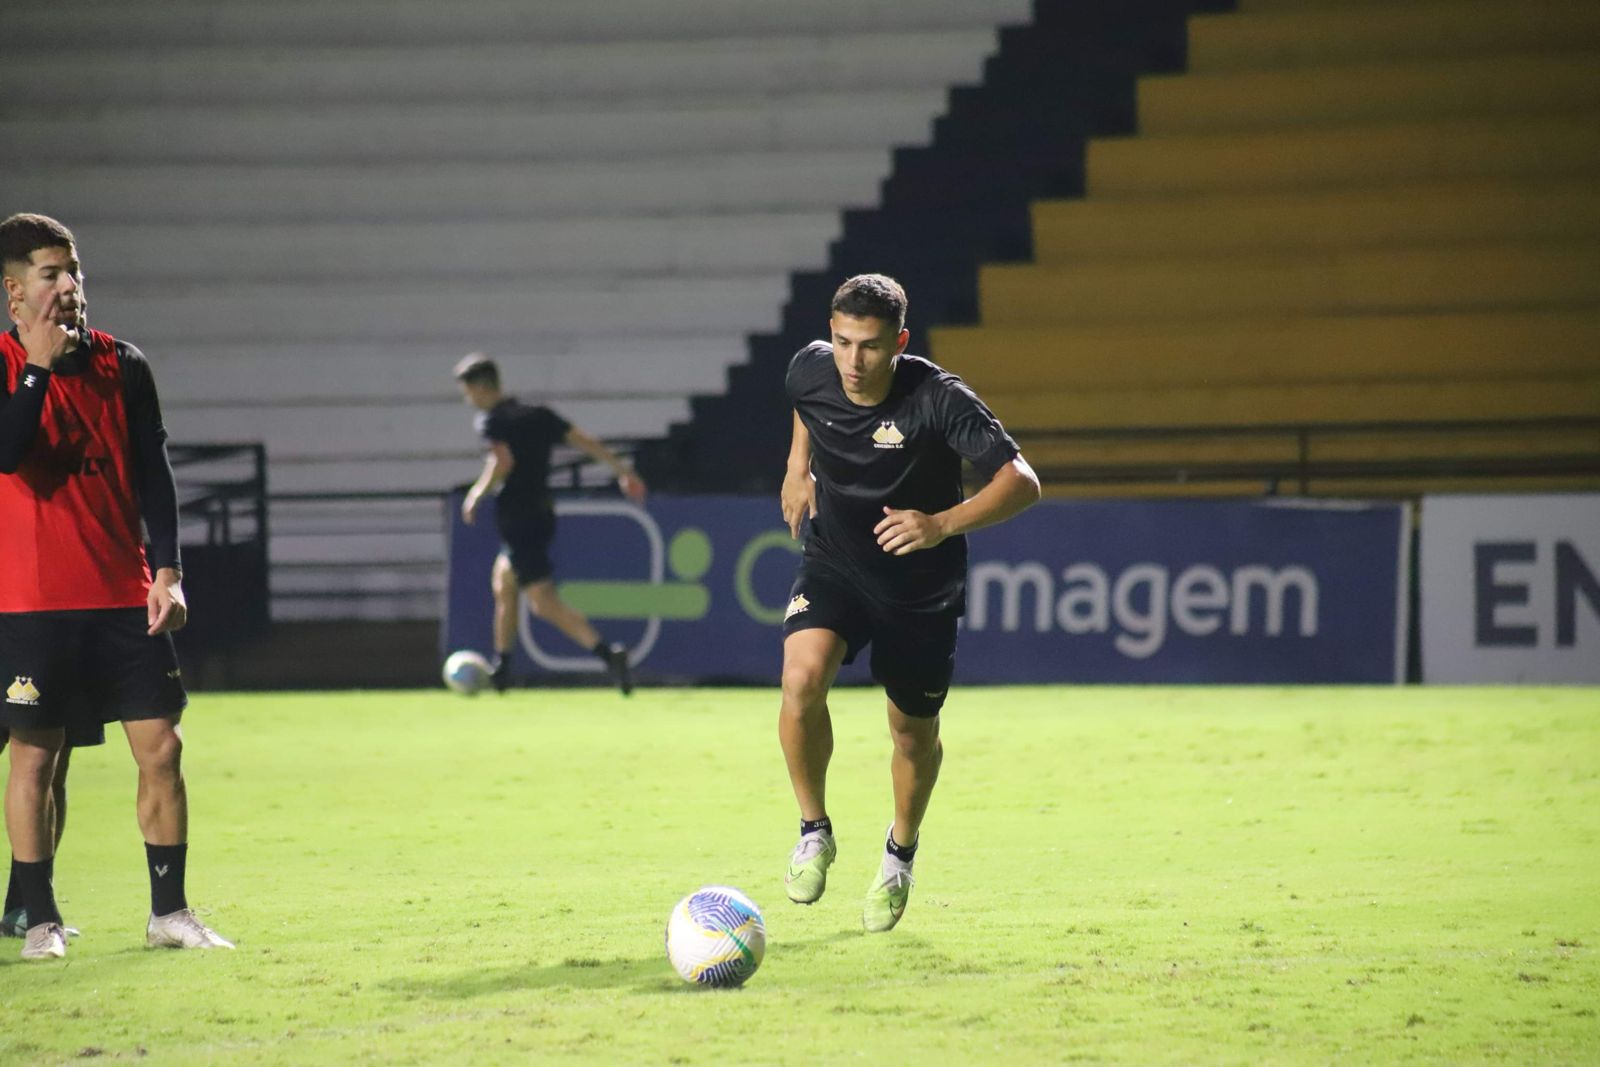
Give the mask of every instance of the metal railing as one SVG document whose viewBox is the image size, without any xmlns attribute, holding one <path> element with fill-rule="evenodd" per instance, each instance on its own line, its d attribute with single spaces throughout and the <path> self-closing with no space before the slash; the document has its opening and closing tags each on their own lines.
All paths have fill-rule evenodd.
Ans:
<svg viewBox="0 0 1600 1067">
<path fill-rule="evenodd" d="M 1285 482 L 1310 495 L 1313 482 L 1404 479 L 1473 479 L 1600 475 L 1600 415 L 1525 419 L 1262 424 L 1247 426 L 1214 425 L 1033 430 L 1014 434 L 1025 455 L 1031 443 L 1055 443 L 1093 445 L 1199 441 L 1209 443 L 1281 440 L 1293 450 L 1287 458 L 1208 460 L 1183 457 L 1079 462 L 1048 461 L 1035 466 L 1042 482 L 1057 485 L 1199 484 L 1225 482 L 1258 482 L 1266 495 L 1282 494 Z M 1595 431 L 1595 446 L 1574 451 L 1530 454 L 1418 455 L 1376 458 L 1319 458 L 1315 448 L 1336 439 L 1511 433 L 1528 431 Z"/>
</svg>

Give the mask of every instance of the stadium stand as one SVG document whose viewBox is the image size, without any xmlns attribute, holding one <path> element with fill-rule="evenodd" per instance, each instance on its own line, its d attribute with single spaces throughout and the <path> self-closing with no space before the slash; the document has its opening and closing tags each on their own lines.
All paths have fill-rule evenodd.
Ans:
<svg viewBox="0 0 1600 1067">
<path fill-rule="evenodd" d="M 322 495 L 409 490 L 434 493 L 474 476 L 478 444 L 446 372 L 461 352 L 484 348 L 503 362 L 512 389 L 546 398 L 584 428 L 609 438 L 656 436 L 687 415 L 689 394 L 719 390 L 750 332 L 774 328 L 792 270 L 821 266 L 843 210 L 874 205 L 894 146 L 926 143 L 951 86 L 976 80 L 1001 24 L 1027 19 L 1027 0 L 833 0 L 790 6 L 715 0 L 520 3 L 498 0 L 256 4 L 239 0 L 71 2 L 8 12 L 1 135 L 16 158 L 52 156 L 71 144 L 70 161 L 6 175 L 10 204 L 59 216 L 77 231 L 89 269 L 94 322 L 143 346 L 155 360 L 175 441 L 264 441 L 272 494 L 274 615 L 437 616 L 443 551 L 437 500 L 325 500 Z M 73 42 L 73 77 L 61 79 L 55 48 Z"/>
<path fill-rule="evenodd" d="M 1087 139 L 1135 132 L 1135 80 L 1140 73 L 1182 71 L 1186 61 L 1186 19 L 1192 11 L 1225 9 L 1231 3 L 1181 0 L 1038 0 L 1033 22 L 1001 31 L 999 51 L 985 63 L 982 84 L 953 90 L 948 112 L 937 121 L 931 145 L 898 150 L 879 206 L 846 212 L 840 237 L 830 245 L 824 269 L 798 271 L 792 280 L 779 329 L 751 337 L 748 360 L 730 370 L 726 393 L 694 398 L 692 420 L 674 427 L 668 440 L 647 445 L 640 464 L 656 484 L 721 491 L 774 491 L 781 476 L 790 423 L 781 380 L 790 355 L 825 330 L 827 301 L 842 278 L 863 271 L 887 272 L 905 282 L 911 298 L 912 351 L 926 352 L 930 325 L 972 322 L 978 314 L 977 269 L 979 262 L 1027 259 L 1031 253 L 1030 202 L 1038 198 L 1082 196 Z"/>
<path fill-rule="evenodd" d="M 980 325 L 935 330 L 936 357 L 968 377 L 1026 439 L 1027 449 L 1058 493 L 1320 493 L 1408 495 L 1423 491 L 1600 487 L 1600 40 L 1600 8 L 1584 3 L 1459 0 L 1374 3 L 1263 0 L 1191 21 L 1189 73 L 1139 81 L 1139 136 L 1091 141 L 1087 154 L 1087 197 L 1035 204 L 1032 264 L 984 266 L 980 275 Z"/>
</svg>

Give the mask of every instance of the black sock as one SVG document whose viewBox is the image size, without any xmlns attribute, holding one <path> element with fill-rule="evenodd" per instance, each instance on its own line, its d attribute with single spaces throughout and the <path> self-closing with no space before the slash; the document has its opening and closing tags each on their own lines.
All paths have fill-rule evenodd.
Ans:
<svg viewBox="0 0 1600 1067">
<path fill-rule="evenodd" d="M 12 858 L 11 877 L 18 889 L 21 907 L 26 908 L 29 926 L 34 926 L 48 922 L 61 923 L 61 917 L 53 894 L 53 858 L 27 864 Z"/>
<path fill-rule="evenodd" d="M 803 836 L 810 833 L 820 831 L 829 835 L 833 834 L 831 820 L 825 816 L 818 820 L 801 820 L 801 835 Z"/>
<path fill-rule="evenodd" d="M 608 663 L 610 662 L 612 650 L 610 645 L 602 638 L 593 647 L 591 651 L 603 662 Z"/>
<path fill-rule="evenodd" d="M 899 845 L 894 839 L 891 831 L 886 840 L 886 851 L 903 862 L 908 863 L 913 861 L 919 842 L 914 842 L 908 846 Z"/>
<path fill-rule="evenodd" d="M 16 873 L 14 869 L 10 874 L 3 907 L 3 913 L 10 913 L 22 907 L 20 889 Z"/>
<path fill-rule="evenodd" d="M 170 845 L 154 845 L 146 843 L 146 848 L 151 887 L 152 915 L 162 916 L 187 908 L 185 889 L 186 844 Z"/>
</svg>

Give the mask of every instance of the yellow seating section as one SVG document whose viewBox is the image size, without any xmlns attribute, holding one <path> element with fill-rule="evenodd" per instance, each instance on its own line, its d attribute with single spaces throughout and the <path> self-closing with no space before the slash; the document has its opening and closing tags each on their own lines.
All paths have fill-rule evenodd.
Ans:
<svg viewBox="0 0 1600 1067">
<path fill-rule="evenodd" d="M 1033 263 L 987 265 L 980 273 L 980 325 L 932 331 L 933 357 L 967 378 L 1015 431 L 1036 465 L 1268 462 L 1296 454 L 1294 441 L 1259 437 L 1172 436 L 1091 442 L 1049 437 L 1047 431 L 1104 428 L 1600 417 L 1600 4 L 1576 0 L 1244 0 L 1238 12 L 1190 19 L 1190 73 L 1140 80 L 1140 135 L 1089 143 L 1086 199 L 1035 204 Z M 1530 427 L 1500 431 L 1321 434 L 1311 444 L 1314 459 L 1387 460 L 1600 454 L 1594 430 Z M 1427 490 L 1600 488 L 1600 477 L 1552 474 L 1535 477 L 1443 477 L 1312 483 L 1311 492 L 1405 494 Z M 1261 484 L 1220 482 L 1054 486 L 1070 493 L 1259 493 Z"/>
</svg>

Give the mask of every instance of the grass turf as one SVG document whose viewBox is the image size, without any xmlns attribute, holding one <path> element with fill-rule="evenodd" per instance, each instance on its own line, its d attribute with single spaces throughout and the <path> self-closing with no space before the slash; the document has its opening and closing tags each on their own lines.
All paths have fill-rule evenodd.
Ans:
<svg viewBox="0 0 1600 1067">
<path fill-rule="evenodd" d="M 1592 690 L 958 688 L 943 724 L 949 758 L 926 825 L 911 909 L 890 935 L 860 934 L 860 905 L 890 812 L 882 698 L 868 689 L 837 692 L 830 804 L 841 846 L 827 897 L 808 909 L 787 903 L 780 881 L 797 818 L 776 740 L 773 691 L 524 692 L 469 701 L 439 693 L 198 696 L 186 725 L 193 823 L 189 895 L 239 951 L 182 954 L 141 948 L 148 889 L 132 811 L 134 772 L 121 740 L 75 758 L 70 826 L 56 875 L 65 914 L 85 931 L 63 963 L 21 964 L 4 942 L 0 1062 L 46 1062 L 101 1055 L 165 1063 L 542 1062 L 809 1064 L 845 1062 L 1056 1063 L 1596 1062 L 1600 1056 L 1600 694 Z M 707 882 L 739 885 L 764 908 L 770 945 L 762 970 L 739 992 L 697 991 L 675 978 L 660 949 L 663 923 L 678 897 Z"/>
</svg>

